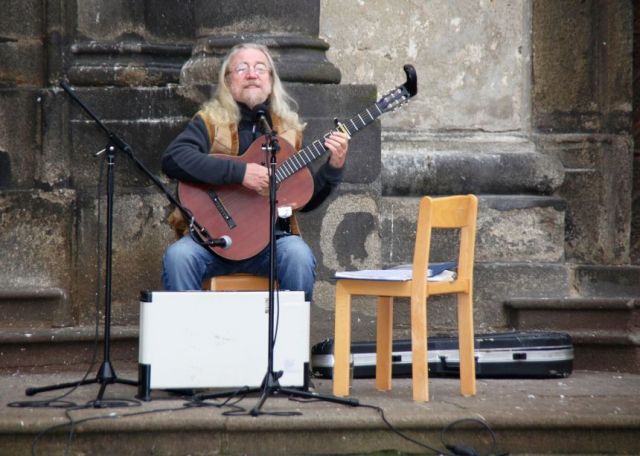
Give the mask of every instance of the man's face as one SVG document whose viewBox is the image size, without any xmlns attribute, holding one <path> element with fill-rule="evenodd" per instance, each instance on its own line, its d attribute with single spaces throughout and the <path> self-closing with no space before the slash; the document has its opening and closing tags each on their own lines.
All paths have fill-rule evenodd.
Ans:
<svg viewBox="0 0 640 456">
<path fill-rule="evenodd" d="M 237 101 L 245 104 L 252 109 L 257 105 L 266 102 L 272 91 L 271 73 L 266 56 L 259 50 L 250 48 L 241 50 L 232 57 L 229 64 L 228 82 L 232 96 Z"/>
</svg>

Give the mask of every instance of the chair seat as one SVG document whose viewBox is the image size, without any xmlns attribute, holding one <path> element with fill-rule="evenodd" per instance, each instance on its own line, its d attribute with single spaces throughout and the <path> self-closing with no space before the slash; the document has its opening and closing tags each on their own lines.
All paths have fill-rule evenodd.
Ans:
<svg viewBox="0 0 640 456">
<path fill-rule="evenodd" d="M 339 279 L 339 282 L 345 287 L 349 289 L 350 294 L 361 296 L 383 296 L 406 297 L 411 297 L 412 289 L 412 283 L 409 281 L 368 280 L 352 279 Z M 449 282 L 430 282 L 426 285 L 429 294 L 451 294 L 463 292 L 467 292 L 470 288 L 470 282 L 467 280 L 457 280 Z"/>
<path fill-rule="evenodd" d="M 204 281 L 202 287 L 204 290 L 217 291 L 261 291 L 269 289 L 269 281 L 267 277 L 259 276 L 246 273 L 236 273 L 226 275 L 213 277 Z"/>
</svg>

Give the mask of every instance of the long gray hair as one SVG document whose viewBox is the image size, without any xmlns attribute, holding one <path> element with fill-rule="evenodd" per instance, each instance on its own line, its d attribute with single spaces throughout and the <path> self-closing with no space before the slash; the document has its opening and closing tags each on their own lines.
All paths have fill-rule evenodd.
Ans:
<svg viewBox="0 0 640 456">
<path fill-rule="evenodd" d="M 285 90 L 277 73 L 273 59 L 267 47 L 256 43 L 241 43 L 231 48 L 224 60 L 219 71 L 218 83 L 214 97 L 202 105 L 202 110 L 209 115 L 214 122 L 219 125 L 239 123 L 240 117 L 240 110 L 230 91 L 229 84 L 230 71 L 228 65 L 233 56 L 244 49 L 255 49 L 260 51 L 264 54 L 269 66 L 272 86 L 272 91 L 270 97 L 270 110 L 281 118 L 285 129 L 293 129 L 300 132 L 304 129 L 305 124 L 301 122 L 296 111 L 297 103 Z"/>
</svg>

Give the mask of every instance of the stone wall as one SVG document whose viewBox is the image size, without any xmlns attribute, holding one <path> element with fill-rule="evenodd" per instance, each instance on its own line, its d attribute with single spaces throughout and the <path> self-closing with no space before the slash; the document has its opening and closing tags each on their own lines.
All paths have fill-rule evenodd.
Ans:
<svg viewBox="0 0 640 456">
<path fill-rule="evenodd" d="M 331 45 L 328 57 L 343 73 L 342 83 L 375 83 L 381 92 L 394 87 L 402 76 L 401 68 L 404 63 L 414 63 L 419 77 L 419 95 L 410 105 L 395 115 L 381 120 L 385 130 L 451 131 L 470 131 L 496 133 L 528 131 L 530 114 L 531 6 L 529 1 L 499 2 L 485 0 L 458 2 L 443 0 L 422 1 L 404 0 L 385 2 L 370 0 L 343 2 L 323 0 L 321 4 L 320 33 Z"/>
<path fill-rule="evenodd" d="M 630 264 L 631 195 L 633 171 L 631 127 L 632 97 L 632 2 L 580 1 L 561 2 L 535 1 L 534 5 L 533 41 L 534 49 L 533 72 L 535 76 L 533 122 L 540 149 L 557 155 L 565 166 L 566 180 L 559 192 L 568 202 L 566 242 L 567 259 L 572 262 L 594 264 Z"/>
<path fill-rule="evenodd" d="M 212 70 L 226 49 L 242 39 L 259 39 L 273 47 L 287 85 L 300 102 L 301 114 L 309 122 L 308 137 L 316 137 L 332 128 L 332 117 L 347 118 L 404 80 L 403 65 L 412 62 L 418 73 L 419 95 L 397 113 L 386 115 L 353 141 L 344 185 L 318 210 L 301 218 L 303 232 L 319 258 L 319 278 L 313 310 L 312 341 L 333 334 L 333 274 L 336 270 L 389 265 L 410 262 L 417 196 L 473 192 L 480 196 L 476 283 L 477 326 L 484 329 L 505 327 L 502 301 L 515 296 L 568 296 L 572 291 L 572 264 L 628 264 L 629 258 L 631 171 L 631 2 L 530 0 L 453 2 L 444 0 L 264 1 L 249 19 L 241 15 L 244 4 L 210 0 L 70 1 L 9 0 L 0 19 L 0 247 L 5 257 L 0 268 L 0 288 L 49 287 L 64 290 L 65 300 L 53 314 L 56 326 L 92 323 L 100 260 L 104 263 L 104 171 L 94 153 L 106 147 L 105 135 L 59 86 L 59 79 L 66 79 L 107 125 L 129 142 L 140 160 L 159 176 L 159 154 L 213 90 Z M 136 326 L 139 290 L 159 288 L 160 256 L 172 237 L 162 222 L 170 208 L 166 199 L 126 156 L 117 156 L 114 252 L 114 323 Z M 370 338 L 373 326 L 371 309 L 358 303 L 356 338 Z M 437 303 L 430 322 L 444 331 L 452 328 L 451 311 Z M 406 335 L 406 313 L 399 318 L 401 335 Z M 531 277 L 542 278 L 542 288 Z"/>
<path fill-rule="evenodd" d="M 0 266 L 0 286 L 8 300 L 21 295 L 37 308 L 41 288 L 63 291 L 44 295 L 64 297 L 58 302 L 51 298 L 44 305 L 54 308 L 30 313 L 43 321 L 30 321 L 31 326 L 90 326 L 95 318 L 95 303 L 103 298 L 106 251 L 106 163 L 104 151 L 109 141 L 101 127 L 58 84 L 62 79 L 108 130 L 130 145 L 135 159 L 119 151 L 115 153 L 114 167 L 112 321 L 115 326 L 137 326 L 140 290 L 160 290 L 161 256 L 174 236 L 164 221 L 171 208 L 167 198 L 138 167 L 139 162 L 173 192 L 175 186 L 160 172 L 160 154 L 215 89 L 216 62 L 235 43 L 252 39 L 270 45 L 287 87 L 298 101 L 302 117 L 308 122 L 307 139 L 319 138 L 334 127 L 333 116 L 347 119 L 375 100 L 375 87 L 366 84 L 338 86 L 340 71 L 324 57 L 328 44 L 317 37 L 319 2 L 300 3 L 292 0 L 262 3 L 251 20 L 242 15 L 243 5 L 201 0 L 185 1 L 51 1 L 45 3 L 12 1 L 1 21 L 0 56 L 4 57 L 0 73 L 0 227 L 0 246 L 6 258 Z M 335 269 L 376 265 L 377 206 L 380 190 L 380 128 L 377 122 L 355 137 L 350 151 L 355 161 L 368 162 L 367 166 L 351 166 L 346 170 L 344 186 L 317 210 L 301 217 L 302 230 L 318 257 L 318 287 L 314 309 L 316 339 L 327 335 L 333 326 L 330 277 Z M 346 243 L 363 251 L 353 256 L 345 254 Z M 362 225 L 354 214 L 366 213 L 370 223 Z M 0 302 L 2 309 L 15 309 L 14 303 Z M 27 17 L 28 27 L 18 26 Z"/>
<path fill-rule="evenodd" d="M 632 2 L 580 1 L 482 1 L 464 2 L 399 0 L 392 3 L 365 0 L 343 3 L 322 1 L 320 34 L 332 44 L 328 55 L 343 73 L 343 83 L 375 82 L 380 92 L 393 85 L 403 63 L 413 63 L 418 71 L 419 95 L 401 111 L 382 120 L 382 201 L 380 211 L 383 265 L 409 262 L 417 196 L 473 192 L 480 196 L 476 275 L 477 326 L 488 329 L 505 326 L 502 302 L 512 296 L 568 296 L 574 293 L 571 269 L 577 264 L 624 265 L 629 263 L 630 207 L 632 168 L 630 131 Z M 445 330 L 450 329 L 446 311 L 436 306 L 430 324 Z M 544 280 L 545 287 L 531 286 L 531 276 Z M 363 315 L 372 315 L 365 307 L 359 308 Z"/>
</svg>

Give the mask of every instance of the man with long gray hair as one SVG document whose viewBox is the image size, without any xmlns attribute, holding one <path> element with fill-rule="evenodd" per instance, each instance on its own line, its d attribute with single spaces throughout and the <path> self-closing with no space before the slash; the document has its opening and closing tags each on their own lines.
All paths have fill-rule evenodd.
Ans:
<svg viewBox="0 0 640 456">
<path fill-rule="evenodd" d="M 277 73 L 272 56 L 264 45 L 246 43 L 233 46 L 221 66 L 216 93 L 201 109 L 168 147 L 162 159 L 162 169 L 168 176 L 184 182 L 218 185 L 236 184 L 262 195 L 269 193 L 269 170 L 264 164 L 223 159 L 209 154 L 242 155 L 261 134 L 261 126 L 254 111 L 257 107 L 264 108 L 267 121 L 277 133 L 297 150 L 301 149 L 304 126 L 295 109 L 296 103 L 286 92 Z M 200 290 L 203 279 L 238 272 L 242 272 L 265 276 L 269 276 L 269 247 L 249 258 L 235 261 L 220 257 L 185 234 L 185 225 L 180 223 L 180 216 L 175 212 L 169 220 L 182 236 L 167 248 L 163 258 L 163 286 L 168 291 Z M 295 232 L 295 219 L 279 218 L 276 229 L 276 272 L 280 289 L 304 291 L 306 300 L 311 301 L 315 279 L 315 258 L 310 248 Z M 329 153 L 329 159 L 313 173 L 313 195 L 306 208 L 316 207 L 341 180 L 348 149 L 348 136 L 336 130 L 325 138 L 324 146 Z"/>
</svg>

